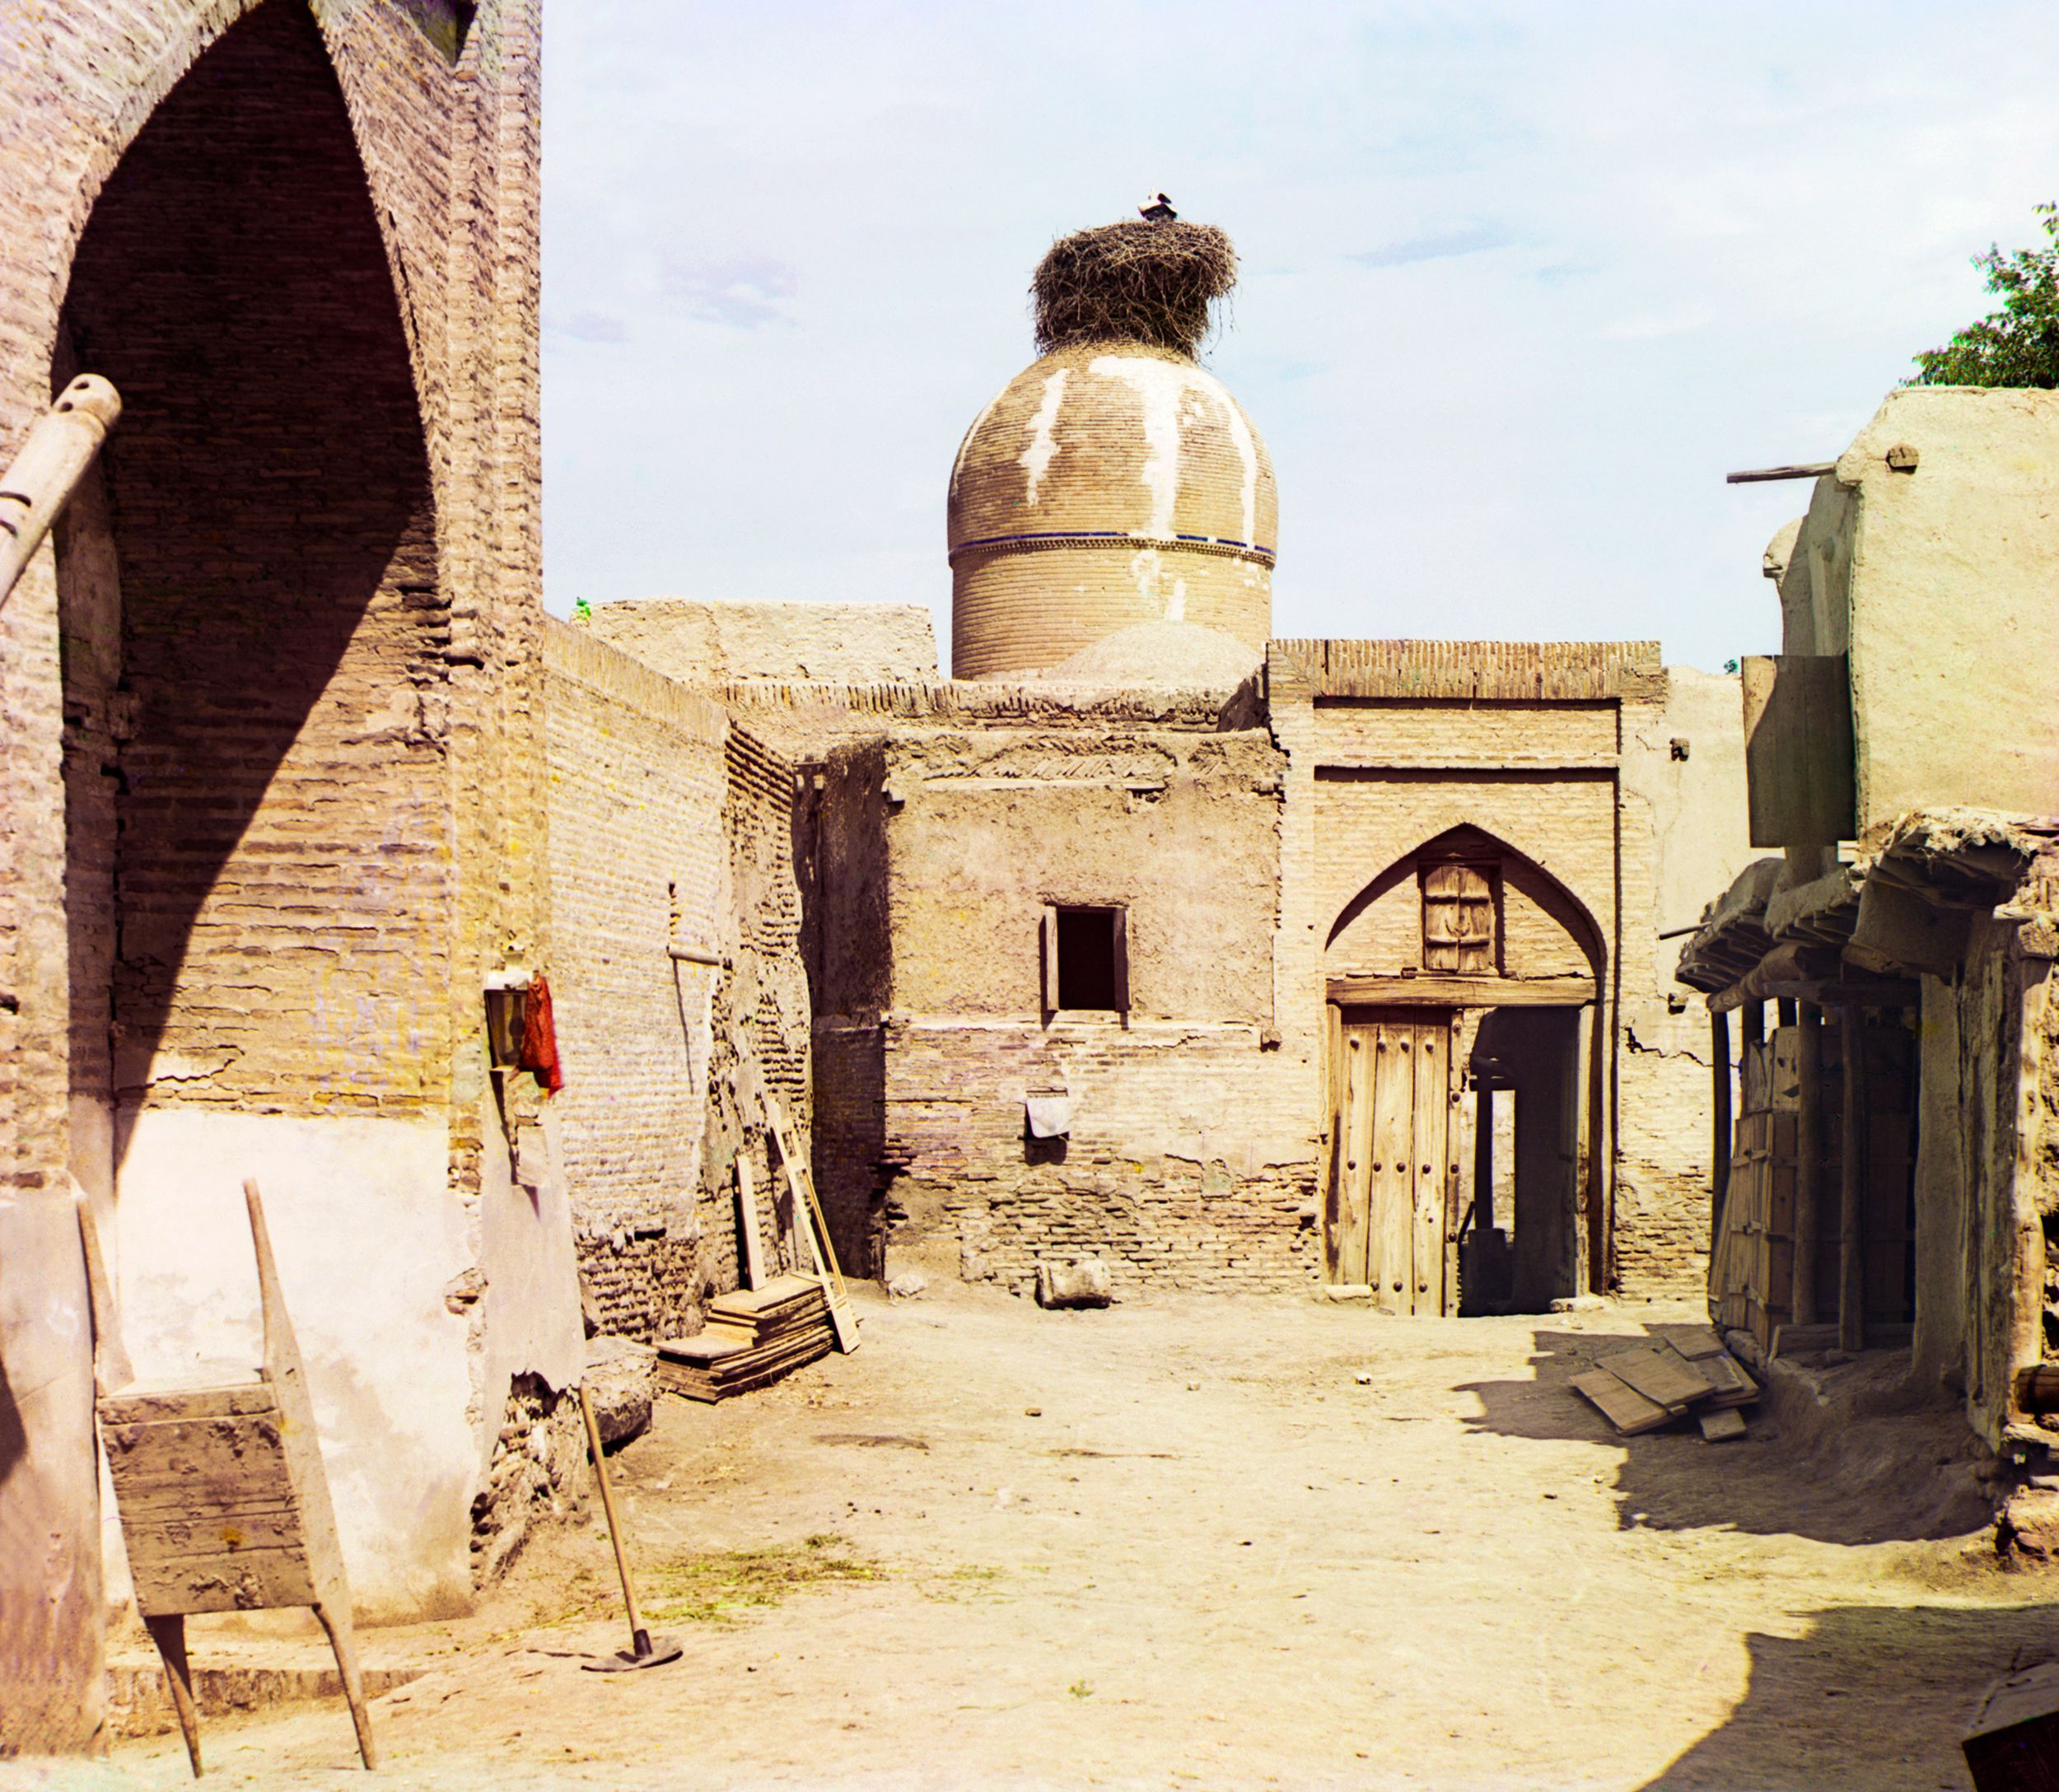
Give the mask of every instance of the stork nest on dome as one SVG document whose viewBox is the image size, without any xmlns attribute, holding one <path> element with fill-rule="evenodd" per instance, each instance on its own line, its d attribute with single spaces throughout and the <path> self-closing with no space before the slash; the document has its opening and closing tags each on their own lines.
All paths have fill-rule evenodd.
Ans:
<svg viewBox="0 0 2059 1792">
<path fill-rule="evenodd" d="M 1035 338 L 1040 353 L 1093 341 L 1136 342 L 1193 357 L 1216 324 L 1216 308 L 1234 287 L 1239 263 L 1229 236 L 1217 227 L 1182 222 L 1136 220 L 1084 230 L 1057 240 L 1037 268 L 1032 282 Z"/>
</svg>

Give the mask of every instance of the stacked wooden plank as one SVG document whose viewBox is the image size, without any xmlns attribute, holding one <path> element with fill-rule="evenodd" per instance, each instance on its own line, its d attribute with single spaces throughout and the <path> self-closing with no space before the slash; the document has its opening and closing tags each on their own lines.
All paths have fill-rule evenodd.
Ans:
<svg viewBox="0 0 2059 1792">
<path fill-rule="evenodd" d="M 828 1300 L 820 1279 L 782 1274 L 759 1290 L 732 1291 L 710 1302 L 707 1325 L 694 1337 L 659 1342 L 656 1370 L 660 1384 L 690 1398 L 712 1402 L 761 1388 L 827 1353 L 833 1346 Z"/>
<path fill-rule="evenodd" d="M 1740 1058 L 1741 1095 L 1720 1229 L 1710 1267 L 1710 1311 L 1719 1324 L 1750 1332 L 1763 1349 L 1772 1350 L 1785 1334 L 1795 1349 L 1805 1328 L 1795 1328 L 1795 1244 L 1799 1205 L 1809 1179 L 1800 1161 L 1800 1105 L 1797 1028 L 1783 1025 L 1763 1043 L 1746 1043 Z M 1911 1315 L 1913 1071 L 1907 1031 L 1898 1027 L 1865 1028 L 1865 1123 L 1862 1147 L 1864 1286 L 1868 1325 L 1907 1323 Z M 1819 1319 L 1837 1313 L 1839 1302 L 1839 1222 L 1844 1068 L 1838 1029 L 1821 1032 L 1814 1166 L 1814 1284 L 1809 1304 Z"/>
<path fill-rule="evenodd" d="M 1735 1358 L 1725 1350 L 1711 1328 L 1691 1325 L 1654 1327 L 1650 1338 L 1602 1357 L 1593 1370 L 1573 1378 L 1572 1387 L 1605 1416 L 1618 1432 L 1630 1436 L 1667 1427 L 1692 1416 L 1710 1439 L 1741 1435 L 1744 1428 L 1737 1408 L 1757 1400 L 1759 1388 Z"/>
</svg>

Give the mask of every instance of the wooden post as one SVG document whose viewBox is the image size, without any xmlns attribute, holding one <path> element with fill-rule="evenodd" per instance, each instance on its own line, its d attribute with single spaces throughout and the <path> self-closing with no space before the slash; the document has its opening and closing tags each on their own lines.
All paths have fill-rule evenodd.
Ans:
<svg viewBox="0 0 2059 1792">
<path fill-rule="evenodd" d="M 1721 1239 L 1725 1192 L 1729 1179 L 1732 1132 L 1730 1034 L 1727 1011 L 1711 1011 L 1713 1086 L 1712 1102 L 1713 1130 L 1711 1251 L 1714 1253 Z"/>
<path fill-rule="evenodd" d="M 1840 1257 L 1838 1319 L 1840 1348 L 1855 1353 L 1865 1349 L 1866 1318 L 1863 1213 L 1865 1168 L 1865 1074 L 1863 1015 L 1855 1004 L 1840 1010 L 1840 1025 L 1842 1071 Z"/>
<path fill-rule="evenodd" d="M 1740 1052 L 1763 1045 L 1764 1038 L 1764 1004 L 1754 1001 L 1745 1003 L 1740 1010 L 1741 1033 Z"/>
<path fill-rule="evenodd" d="M 1476 1107 L 1474 1151 L 1473 1227 L 1482 1233 L 1492 1230 L 1495 1223 L 1493 1178 L 1494 1088 L 1482 1080 L 1476 1083 Z"/>
<path fill-rule="evenodd" d="M 1801 1004 L 1796 1018 L 1799 1101 L 1792 1289 L 1791 1294 L 1792 1323 L 1800 1327 L 1817 1323 L 1816 1292 L 1822 1178 L 1823 1134 L 1821 1111 L 1821 1010 L 1812 1004 Z"/>
</svg>

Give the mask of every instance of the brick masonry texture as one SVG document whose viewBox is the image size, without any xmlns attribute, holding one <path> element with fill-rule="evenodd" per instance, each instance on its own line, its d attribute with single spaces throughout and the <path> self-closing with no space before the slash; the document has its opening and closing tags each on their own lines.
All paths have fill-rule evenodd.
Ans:
<svg viewBox="0 0 2059 1792">
<path fill-rule="evenodd" d="M 775 1192 L 759 1095 L 771 1089 L 805 1137 L 810 1120 L 808 1001 L 800 956 L 800 904 L 792 869 L 794 772 L 708 699 L 682 688 L 579 629 L 546 623 L 551 889 L 550 968 L 567 1087 L 553 1099 L 584 1284 L 606 1331 L 648 1341 L 697 1331 L 707 1298 L 738 1286 L 732 1165 L 740 1150 L 750 1155 L 769 1236 Z"/>
<path fill-rule="evenodd" d="M 0 1749 L 85 1746 L 99 1722 L 97 1530 L 90 1491 L 93 1454 L 77 1315 L 80 1292 L 67 1164 L 105 1195 L 115 1108 L 442 1117 L 449 1127 L 453 1198 L 476 1200 L 482 1150 L 499 1135 L 479 1062 L 479 975 L 488 961 L 533 950 L 540 911 L 540 759 L 533 735 L 539 518 L 535 351 L 538 35 L 534 0 L 485 0 L 460 43 L 455 7 L 334 0 L 312 11 L 290 0 L 50 0 L 13 21 L 0 68 L 0 191 L 11 224 L 0 258 L 0 456 L 9 453 L 76 368 L 108 373 L 127 407 L 101 469 L 0 617 L 0 1331 L 31 1455 L 0 1490 Z"/>
<path fill-rule="evenodd" d="M 1412 877 L 1341 925 L 1385 873 L 1449 829 L 1473 828 L 1515 854 L 1503 892 L 1507 974 L 1599 976 L 1601 1038 L 1585 1202 L 1602 1204 L 1594 1280 L 1635 1295 L 1690 1289 L 1704 1250 L 1707 1078 L 1655 962 L 1680 773 L 1660 773 L 1680 721 L 1651 643 L 1274 642 L 1264 688 L 1230 699 L 1174 690 L 1094 693 L 1036 683 L 711 679 L 710 691 L 809 768 L 797 823 L 805 956 L 815 996 L 816 1167 L 843 1249 L 875 1270 L 906 1253 L 1025 1286 L 1039 1256 L 1087 1252 L 1109 1259 L 1122 1286 L 1301 1287 L 1319 1273 L 1320 1240 L 1310 1222 L 1324 1130 L 1321 1026 L 1327 974 L 1394 974 L 1421 963 L 1420 913 Z M 1037 922 L 1048 903 L 1121 904 L 1128 912 L 1132 1010 L 1128 1027 L 1042 1014 Z M 1070 1094 L 1078 1127 L 1063 1144 L 1026 1139 L 1022 1104 L 1030 1094 Z M 1720 781 L 1735 726 L 1735 685 L 1724 684 L 1731 709 L 1697 714 L 1702 769 Z M 654 664 L 678 650 L 623 614 L 610 627 Z"/>
<path fill-rule="evenodd" d="M 343 103 L 311 16 L 274 5 L 237 24 L 153 114 L 103 193 L 77 254 L 63 320 L 77 362 L 114 379 L 128 408 L 103 461 L 119 538 L 123 723 L 118 772 L 119 931 L 113 960 L 114 1092 L 137 1102 L 262 1102 L 301 1111 L 413 1109 L 446 1094 L 450 1049 L 446 956 L 452 921 L 446 766 L 448 605 L 439 583 L 427 460 L 404 331 Z M 241 91 L 262 86 L 267 105 L 237 103 Z"/>
<path fill-rule="evenodd" d="M 1253 1026 L 1005 1024 L 975 1029 L 911 1021 L 889 1025 L 885 1041 L 887 1155 L 896 1169 L 892 1195 L 917 1226 L 942 1221 L 956 1244 L 959 1273 L 1027 1290 L 1039 1261 L 1095 1255 L 1109 1262 L 1118 1292 L 1151 1286 L 1250 1292 L 1309 1286 L 1319 1264 L 1313 1138 L 1298 1080 Z M 1026 1094 L 1068 1092 L 1075 1103 L 1074 1132 L 1063 1141 L 1030 1140 L 1024 1120 Z"/>
</svg>

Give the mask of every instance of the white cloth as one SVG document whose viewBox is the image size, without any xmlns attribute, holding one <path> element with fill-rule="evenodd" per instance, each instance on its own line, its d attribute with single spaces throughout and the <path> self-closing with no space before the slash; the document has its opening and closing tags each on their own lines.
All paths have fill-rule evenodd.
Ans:
<svg viewBox="0 0 2059 1792">
<path fill-rule="evenodd" d="M 1027 1096 L 1025 1103 L 1030 1132 L 1033 1138 L 1048 1138 L 1069 1135 L 1073 1120 L 1073 1099 L 1069 1095 L 1047 1094 Z"/>
</svg>

